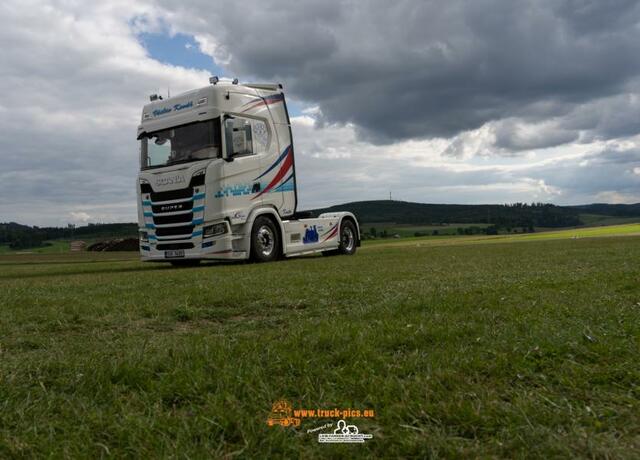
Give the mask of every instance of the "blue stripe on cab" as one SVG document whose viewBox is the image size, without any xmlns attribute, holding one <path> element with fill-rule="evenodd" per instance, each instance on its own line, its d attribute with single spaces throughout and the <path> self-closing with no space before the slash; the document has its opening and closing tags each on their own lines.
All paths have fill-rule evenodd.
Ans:
<svg viewBox="0 0 640 460">
<path fill-rule="evenodd" d="M 293 190 L 293 182 L 289 182 L 293 179 L 294 175 L 293 172 L 292 172 L 287 179 L 283 182 L 276 188 L 270 191 L 273 192 L 280 192 L 289 191 Z"/>
<path fill-rule="evenodd" d="M 255 180 L 259 179 L 264 176 L 276 167 L 286 156 L 289 152 L 290 147 L 292 146 L 290 144 L 283 152 L 275 162 L 264 172 L 260 175 L 253 180 Z"/>
</svg>

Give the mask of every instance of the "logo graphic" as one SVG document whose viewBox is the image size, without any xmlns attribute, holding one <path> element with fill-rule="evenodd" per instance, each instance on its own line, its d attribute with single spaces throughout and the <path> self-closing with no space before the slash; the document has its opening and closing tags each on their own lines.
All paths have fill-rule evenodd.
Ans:
<svg viewBox="0 0 640 460">
<path fill-rule="evenodd" d="M 369 434 L 359 433 L 359 428 L 355 425 L 347 425 L 345 421 L 342 419 L 337 422 L 337 428 L 332 433 L 322 433 L 318 435 L 318 443 L 364 443 L 365 440 L 372 439 L 373 435 Z"/>
<path fill-rule="evenodd" d="M 313 243 L 317 243 L 319 239 L 319 235 L 315 225 L 306 228 L 304 237 L 303 238 L 303 243 L 306 244 Z"/>
<path fill-rule="evenodd" d="M 301 423 L 301 419 L 293 416 L 292 404 L 285 400 L 279 400 L 274 403 L 266 423 L 270 426 L 279 425 L 286 427 L 291 425 L 298 427 Z"/>
<path fill-rule="evenodd" d="M 156 109 L 152 112 L 154 116 L 159 116 L 168 113 L 172 111 L 172 109 L 168 107 L 165 107 L 161 109 Z"/>
<path fill-rule="evenodd" d="M 188 103 L 176 104 L 172 106 L 174 107 L 164 107 L 160 109 L 157 109 L 153 110 L 153 116 L 157 117 L 173 111 L 179 111 L 184 109 L 193 107 L 193 101 L 189 101 Z"/>
<path fill-rule="evenodd" d="M 177 203 L 179 204 L 164 205 L 160 207 L 160 211 L 162 212 L 166 212 L 182 210 L 185 204 L 181 203 Z"/>
<path fill-rule="evenodd" d="M 162 177 L 158 177 L 156 180 L 156 185 L 161 186 L 177 184 L 186 182 L 185 176 L 181 175 L 173 175 L 175 176 Z"/>
</svg>

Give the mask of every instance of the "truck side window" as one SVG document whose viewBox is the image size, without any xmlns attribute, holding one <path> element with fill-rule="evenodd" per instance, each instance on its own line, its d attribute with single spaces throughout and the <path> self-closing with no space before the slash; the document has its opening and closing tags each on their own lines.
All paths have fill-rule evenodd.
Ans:
<svg viewBox="0 0 640 460">
<path fill-rule="evenodd" d="M 269 140 L 269 134 L 266 123 L 261 120 L 251 119 L 252 129 L 252 136 L 254 140 L 254 145 L 255 153 L 259 154 L 267 151 Z"/>
<path fill-rule="evenodd" d="M 248 119 L 236 117 L 227 117 L 225 120 L 225 136 L 227 155 L 229 157 L 243 155 L 249 155 L 254 153 L 252 130 L 251 125 L 251 121 Z"/>
</svg>

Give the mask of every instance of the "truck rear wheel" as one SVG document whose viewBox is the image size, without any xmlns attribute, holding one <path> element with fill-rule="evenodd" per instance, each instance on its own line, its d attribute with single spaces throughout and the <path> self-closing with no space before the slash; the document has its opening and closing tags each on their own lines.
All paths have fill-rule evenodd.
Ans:
<svg viewBox="0 0 640 460">
<path fill-rule="evenodd" d="M 280 251 L 280 241 L 279 232 L 274 222 L 269 218 L 265 216 L 258 216 L 254 222 L 251 232 L 251 259 L 257 262 L 267 262 L 275 260 L 279 257 Z"/>
<path fill-rule="evenodd" d="M 339 236 L 340 240 L 338 249 L 322 252 L 322 256 L 330 256 L 342 254 L 345 255 L 352 255 L 356 252 L 357 242 L 357 231 L 354 223 L 350 220 L 343 220 L 341 224 Z"/>
<path fill-rule="evenodd" d="M 340 242 L 338 250 L 340 254 L 348 255 L 352 255 L 356 252 L 357 240 L 357 232 L 356 228 L 354 224 L 351 220 L 343 220 L 340 230 Z"/>
</svg>

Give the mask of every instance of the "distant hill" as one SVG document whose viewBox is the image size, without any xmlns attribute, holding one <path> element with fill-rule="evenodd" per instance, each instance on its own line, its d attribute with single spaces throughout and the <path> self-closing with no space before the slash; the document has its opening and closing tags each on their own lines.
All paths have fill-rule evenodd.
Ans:
<svg viewBox="0 0 640 460">
<path fill-rule="evenodd" d="M 32 248 L 42 246 L 45 241 L 59 239 L 86 239 L 124 237 L 137 237 L 138 229 L 137 224 L 131 223 L 89 224 L 85 226 L 49 227 L 32 227 L 19 224 L 14 222 L 8 223 L 0 223 L 0 244 L 7 244 L 13 249 L 17 249 Z"/>
<path fill-rule="evenodd" d="M 386 200 L 362 201 L 342 204 L 310 211 L 314 215 L 324 212 L 351 211 L 364 223 L 430 224 L 453 223 L 481 223 L 516 226 L 530 225 L 545 227 L 567 227 L 583 225 L 579 214 L 589 214 L 619 217 L 640 217 L 640 203 L 632 204 L 611 204 L 601 203 L 571 206 L 558 206 L 550 204 L 536 203 L 529 204 L 521 203 L 502 205 L 477 205 L 431 204 Z"/>
<path fill-rule="evenodd" d="M 594 204 L 571 206 L 566 208 L 577 210 L 581 213 L 585 213 L 602 215 L 620 217 L 640 217 L 640 203 L 632 204 L 613 204 L 598 203 Z"/>
<path fill-rule="evenodd" d="M 358 220 L 364 223 L 378 223 L 391 222 L 399 224 L 431 224 L 454 223 L 484 223 L 510 227 L 527 226 L 552 227 L 567 227 L 583 225 L 578 215 L 583 211 L 573 208 L 557 206 L 551 204 L 535 203 L 531 204 L 519 203 L 504 205 L 470 205 L 430 204 L 385 200 L 365 201 L 348 203 L 315 210 L 311 213 L 318 214 L 324 212 L 351 211 L 357 216 Z"/>
<path fill-rule="evenodd" d="M 430 224 L 488 224 L 496 228 L 507 228 L 526 227 L 533 231 L 532 227 L 548 227 L 552 228 L 571 227 L 583 225 L 580 215 L 594 215 L 618 217 L 640 218 L 640 204 L 606 204 L 600 203 L 575 206 L 559 206 L 543 203 L 498 205 L 494 204 L 484 205 L 429 204 L 386 200 L 353 202 L 310 211 L 311 215 L 317 215 L 323 212 L 348 211 L 354 212 L 361 223 Z M 33 227 L 12 222 L 0 224 L 0 245 L 5 244 L 14 249 L 32 248 L 43 245 L 45 241 L 60 239 L 92 239 L 137 238 L 138 226 L 134 223 L 89 224 L 84 226 L 50 227 Z"/>
</svg>

